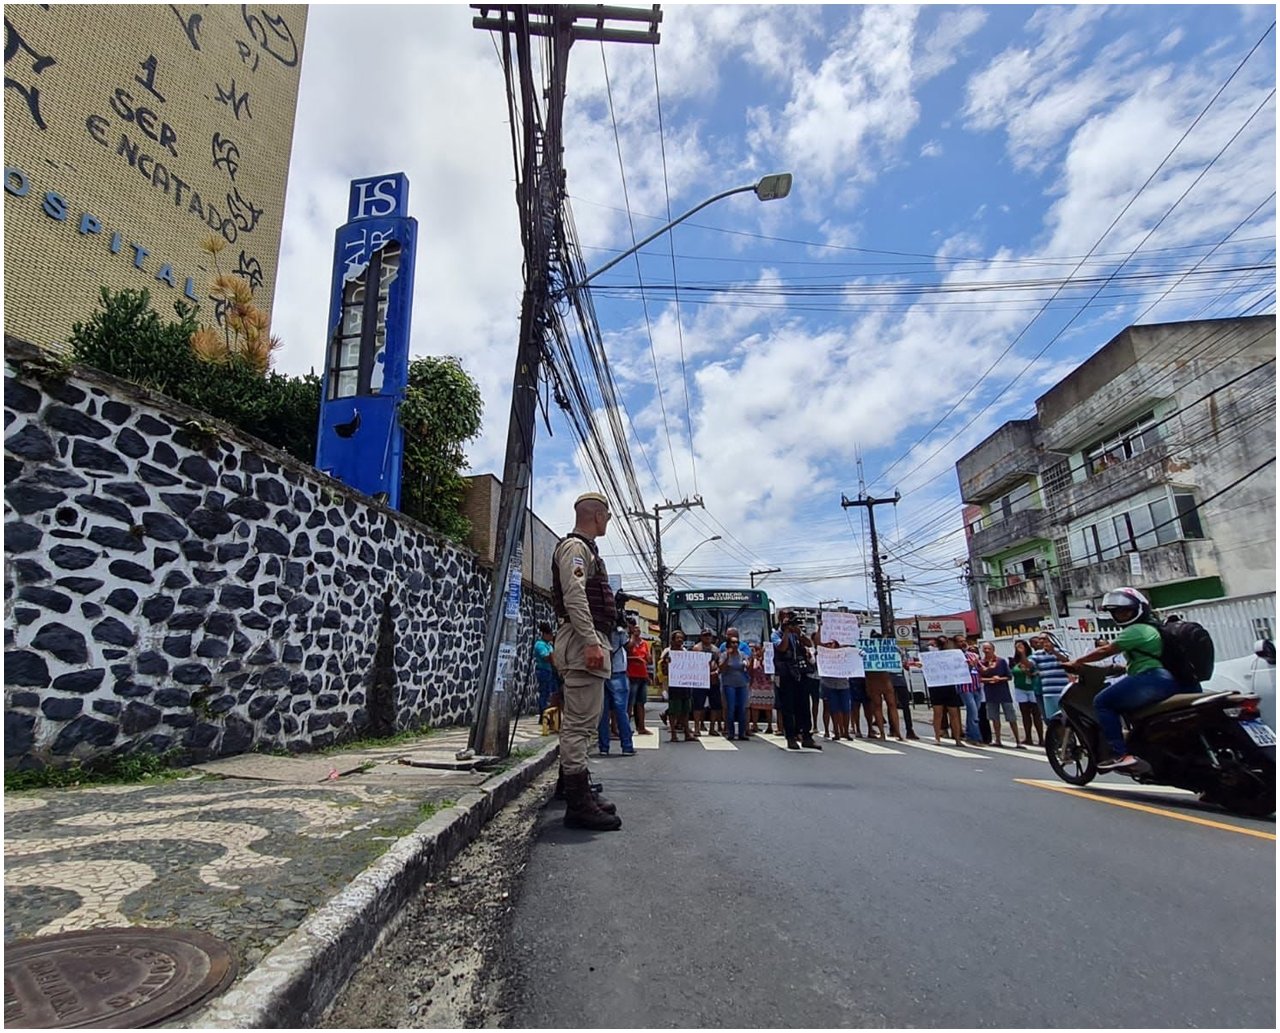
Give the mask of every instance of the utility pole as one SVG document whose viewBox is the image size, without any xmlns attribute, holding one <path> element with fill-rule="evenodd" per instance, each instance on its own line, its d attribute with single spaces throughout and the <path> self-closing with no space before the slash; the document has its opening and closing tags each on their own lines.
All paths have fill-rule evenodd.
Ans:
<svg viewBox="0 0 1280 1033">
<path fill-rule="evenodd" d="M 495 552 L 478 693 L 468 747 L 469 753 L 505 757 L 509 751 L 511 688 L 516 671 L 520 589 L 520 558 L 531 479 L 538 381 L 551 309 L 551 273 L 558 242 L 563 239 L 562 207 L 565 194 L 562 128 L 568 57 L 572 44 L 579 39 L 657 44 L 661 10 L 581 5 L 470 5 L 479 12 L 472 27 L 501 33 L 504 68 L 511 83 L 513 42 L 520 94 L 509 98 L 512 111 L 519 112 L 519 169 L 516 188 L 524 253 L 525 282 L 495 543 Z M 539 70 L 534 68 L 532 37 L 548 37 L 544 91 Z M 611 28 L 608 22 L 645 23 L 646 29 Z M 540 115 L 539 97 L 546 97 L 545 121 Z"/>
<path fill-rule="evenodd" d="M 634 512 L 629 515 L 653 521 L 655 530 L 656 569 L 655 574 L 660 641 L 665 645 L 668 641 L 666 583 L 667 571 L 663 562 L 661 539 L 661 513 L 667 511 L 688 510 L 696 507 L 705 508 L 703 500 L 698 494 L 692 500 L 686 499 L 678 503 L 655 504 L 652 514 L 644 512 Z"/>
<path fill-rule="evenodd" d="M 893 621 L 894 626 L 896 629 L 896 616 L 893 603 L 892 588 L 893 584 L 905 584 L 906 578 L 885 577 L 885 582 L 889 613 Z M 887 634 L 882 627 L 882 634 Z"/>
<path fill-rule="evenodd" d="M 842 495 L 841 508 L 862 507 L 868 511 L 870 531 L 870 544 L 873 562 L 873 577 L 876 593 L 882 635 L 889 636 L 893 634 L 893 622 L 891 609 L 887 599 L 886 587 L 878 547 L 878 540 L 874 517 L 874 506 L 884 504 L 897 504 L 901 497 L 900 492 L 896 491 L 893 497 L 876 499 L 861 492 L 857 500 L 850 500 Z"/>
<path fill-rule="evenodd" d="M 781 568 L 768 568 L 749 571 L 751 586 L 753 590 L 755 586 L 755 579 L 757 575 L 766 576 L 771 573 L 781 572 Z"/>
</svg>

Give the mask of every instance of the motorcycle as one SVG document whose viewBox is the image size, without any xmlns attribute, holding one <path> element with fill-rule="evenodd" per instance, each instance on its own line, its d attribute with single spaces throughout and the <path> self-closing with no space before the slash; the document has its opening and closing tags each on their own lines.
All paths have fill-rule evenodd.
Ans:
<svg viewBox="0 0 1280 1033">
<path fill-rule="evenodd" d="M 1127 739 L 1128 750 L 1143 760 L 1137 767 L 1115 770 L 1141 784 L 1168 785 L 1197 793 L 1202 800 L 1239 815 L 1265 818 L 1275 813 L 1275 732 L 1261 720 L 1258 696 L 1233 692 L 1179 694 L 1125 716 L 1131 729 Z M 1059 711 L 1046 723 L 1045 746 L 1048 759 L 1056 775 L 1069 785 L 1084 786 L 1096 777 L 1099 764 L 1112 756 L 1092 703 L 1104 688 L 1108 670 L 1087 665 L 1076 669 L 1078 680 L 1070 685 L 1059 700 Z"/>
</svg>

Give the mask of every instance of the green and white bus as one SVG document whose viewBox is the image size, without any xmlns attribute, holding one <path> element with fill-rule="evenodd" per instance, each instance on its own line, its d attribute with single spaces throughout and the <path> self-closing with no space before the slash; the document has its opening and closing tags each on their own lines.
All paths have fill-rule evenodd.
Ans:
<svg viewBox="0 0 1280 1033">
<path fill-rule="evenodd" d="M 736 627 L 744 644 L 768 642 L 772 626 L 772 606 L 766 591 L 754 589 L 741 590 L 729 589 L 693 589 L 669 592 L 666 635 L 668 643 L 673 630 L 683 631 L 689 643 L 696 641 L 704 628 L 712 630 L 717 643 L 723 642 L 726 628 Z"/>
</svg>

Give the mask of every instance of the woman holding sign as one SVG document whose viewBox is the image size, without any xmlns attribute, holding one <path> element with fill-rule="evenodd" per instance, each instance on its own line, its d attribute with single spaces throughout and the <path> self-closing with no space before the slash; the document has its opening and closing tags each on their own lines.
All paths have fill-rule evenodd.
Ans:
<svg viewBox="0 0 1280 1033">
<path fill-rule="evenodd" d="M 944 716 L 948 717 L 956 746 L 963 746 L 962 733 L 963 726 L 960 715 L 962 705 L 960 684 L 933 684 L 931 677 L 934 658 L 937 652 L 954 651 L 953 643 L 949 638 L 941 637 L 935 640 L 935 652 L 922 654 L 921 661 L 925 671 L 926 682 L 933 713 L 933 723 L 936 745 L 943 745 L 943 724 Z M 961 663 L 966 673 L 968 669 L 961 652 Z M 956 664 L 957 672 L 961 665 Z"/>
<path fill-rule="evenodd" d="M 689 719 L 691 711 L 692 693 L 689 687 L 673 685 L 670 680 L 670 661 L 672 652 L 685 652 L 685 637 L 682 631 L 677 630 L 672 633 L 670 646 L 662 651 L 659 661 L 661 671 L 668 684 L 668 724 L 671 742 L 677 742 L 677 732 L 682 730 L 686 742 L 691 741 L 696 737 L 690 733 Z"/>
</svg>

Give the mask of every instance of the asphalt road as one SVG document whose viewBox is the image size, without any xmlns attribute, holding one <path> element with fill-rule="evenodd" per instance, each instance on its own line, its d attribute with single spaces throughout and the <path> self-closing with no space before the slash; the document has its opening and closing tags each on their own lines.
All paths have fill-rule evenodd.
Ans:
<svg viewBox="0 0 1280 1033">
<path fill-rule="evenodd" d="M 1047 763 L 1012 751 L 966 751 L 884 744 L 891 752 L 867 753 L 829 742 L 822 753 L 790 753 L 762 740 L 714 750 L 685 742 L 591 761 L 625 822 L 621 831 L 596 835 L 564 829 L 557 802 L 543 810 L 490 986 L 501 986 L 503 1024 L 526 1027 L 1275 1027 L 1275 823 L 1233 818 L 1181 794 L 1138 791 L 1125 779 L 1110 775 L 1075 796 L 1026 782 L 1060 787 Z"/>
</svg>

